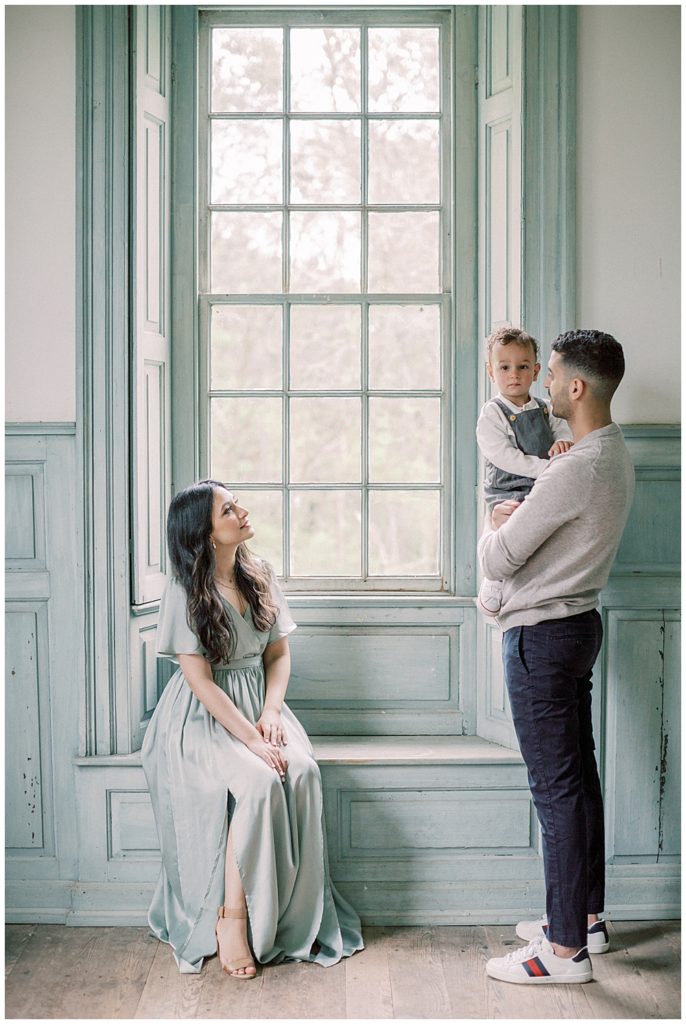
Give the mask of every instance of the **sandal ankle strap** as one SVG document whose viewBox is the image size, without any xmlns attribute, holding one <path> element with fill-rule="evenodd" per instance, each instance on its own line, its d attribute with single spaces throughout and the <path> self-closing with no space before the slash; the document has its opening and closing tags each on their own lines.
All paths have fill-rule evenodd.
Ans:
<svg viewBox="0 0 686 1024">
<path fill-rule="evenodd" d="M 247 919 L 247 908 L 230 908 L 222 905 L 218 908 L 217 913 L 218 918 Z"/>
</svg>

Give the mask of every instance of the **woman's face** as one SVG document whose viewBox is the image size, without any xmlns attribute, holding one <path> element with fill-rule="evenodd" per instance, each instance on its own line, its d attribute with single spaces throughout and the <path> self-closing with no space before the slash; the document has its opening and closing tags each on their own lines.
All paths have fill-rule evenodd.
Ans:
<svg viewBox="0 0 686 1024">
<path fill-rule="evenodd" d="M 212 513 L 212 531 L 210 536 L 217 548 L 224 545 L 235 546 L 254 537 L 254 530 L 248 520 L 248 510 L 240 505 L 233 494 L 223 487 L 215 489 Z"/>
</svg>

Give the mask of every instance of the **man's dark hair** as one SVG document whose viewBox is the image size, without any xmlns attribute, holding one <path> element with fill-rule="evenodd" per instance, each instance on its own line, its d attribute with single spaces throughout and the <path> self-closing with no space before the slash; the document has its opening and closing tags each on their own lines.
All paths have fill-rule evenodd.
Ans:
<svg viewBox="0 0 686 1024">
<path fill-rule="evenodd" d="M 489 361 L 495 344 L 507 345 L 513 343 L 525 347 L 531 347 L 535 361 L 538 361 L 538 344 L 535 338 L 523 330 L 519 328 L 508 326 L 503 326 L 496 329 L 486 340 L 487 353 Z"/>
<path fill-rule="evenodd" d="M 552 345 L 552 350 L 557 352 L 562 356 L 569 367 L 577 370 L 588 382 L 595 394 L 609 402 L 625 372 L 625 364 L 622 346 L 610 335 L 597 330 L 574 330 L 560 334 Z"/>
</svg>

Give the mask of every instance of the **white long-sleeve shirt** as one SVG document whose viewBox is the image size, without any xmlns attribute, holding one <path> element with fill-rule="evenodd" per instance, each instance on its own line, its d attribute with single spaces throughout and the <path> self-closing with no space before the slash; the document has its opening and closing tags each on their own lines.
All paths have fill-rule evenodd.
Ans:
<svg viewBox="0 0 686 1024">
<path fill-rule="evenodd" d="M 477 441 L 480 451 L 487 460 L 500 469 L 518 476 L 524 476 L 536 479 L 548 464 L 548 460 L 525 454 L 517 446 L 514 433 L 508 421 L 493 398 L 483 405 L 477 424 L 476 431 Z M 549 411 L 549 424 L 555 440 L 573 440 L 567 421 L 554 416 L 550 408 L 550 403 L 546 401 Z M 537 403 L 533 398 L 522 407 L 515 405 L 500 393 L 496 396 L 514 415 L 537 408 Z"/>
</svg>

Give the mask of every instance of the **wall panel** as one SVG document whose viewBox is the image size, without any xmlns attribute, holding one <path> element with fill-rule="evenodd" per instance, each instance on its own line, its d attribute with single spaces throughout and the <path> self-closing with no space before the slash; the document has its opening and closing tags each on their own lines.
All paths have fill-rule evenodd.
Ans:
<svg viewBox="0 0 686 1024">
<path fill-rule="evenodd" d="M 679 855 L 680 769 L 678 668 L 679 658 L 678 626 L 675 613 L 608 609 L 606 613 L 605 670 L 605 729 L 604 757 L 608 797 L 608 853 L 615 861 L 648 859 L 653 862 Z"/>
<path fill-rule="evenodd" d="M 48 647 L 46 603 L 17 603 L 7 605 L 5 618 L 6 740 L 6 847 L 11 850 L 32 849 L 39 850 L 53 845 L 50 782 L 50 735 L 41 730 L 41 720 L 49 722 L 49 706 L 47 716 L 45 704 L 49 704 L 49 679 L 45 657 Z M 48 776 L 43 778 L 43 758 Z M 46 835 L 43 826 L 44 816 L 47 824 Z"/>
<path fill-rule="evenodd" d="M 5 873 L 11 894 L 16 883 L 20 887 L 16 899 L 33 899 L 33 906 L 43 907 L 47 920 L 62 920 L 68 886 L 77 873 L 77 843 L 73 825 L 76 817 L 72 760 L 78 751 L 79 699 L 84 683 L 83 607 L 80 589 L 75 509 L 76 493 L 74 424 L 7 424 L 5 445 L 8 510 L 6 518 L 5 627 L 5 840 L 6 844 Z M 13 897 L 8 896 L 8 906 L 14 909 Z"/>
<path fill-rule="evenodd" d="M 458 735 L 473 732 L 475 719 L 475 689 L 468 644 L 463 641 L 472 610 L 441 600 L 414 607 L 409 603 L 402 609 L 371 607 L 350 601 L 338 609 L 315 608 L 297 598 L 290 602 L 299 627 L 290 639 L 293 666 L 288 702 L 311 733 L 333 735 L 380 735 L 447 734 Z"/>
</svg>

